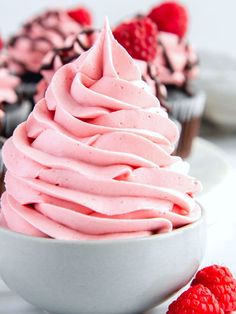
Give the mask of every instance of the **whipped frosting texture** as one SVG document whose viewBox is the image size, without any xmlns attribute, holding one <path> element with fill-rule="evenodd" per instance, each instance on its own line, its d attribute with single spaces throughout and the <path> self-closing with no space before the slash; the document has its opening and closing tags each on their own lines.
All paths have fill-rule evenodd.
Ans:
<svg viewBox="0 0 236 314">
<path fill-rule="evenodd" d="M 201 214 L 200 208 L 192 197 L 201 189 L 200 182 L 177 170 L 183 161 L 178 157 L 171 156 L 178 134 L 177 128 L 161 107 L 157 98 L 148 89 L 146 83 L 142 81 L 140 71 L 135 62 L 113 37 L 107 22 L 94 46 L 72 63 L 62 66 L 54 75 L 44 98 L 37 103 L 28 120 L 17 127 L 12 138 L 7 141 L 3 149 L 3 157 L 7 170 L 5 181 L 6 191 L 2 197 L 1 224 L 15 231 L 34 236 L 73 240 L 83 240 L 146 236 L 158 233 L 169 232 L 176 228 L 197 220 Z"/>
</svg>

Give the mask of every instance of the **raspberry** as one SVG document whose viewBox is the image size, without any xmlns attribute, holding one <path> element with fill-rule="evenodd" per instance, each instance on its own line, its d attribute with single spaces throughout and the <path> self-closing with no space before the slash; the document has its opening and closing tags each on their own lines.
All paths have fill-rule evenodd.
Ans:
<svg viewBox="0 0 236 314">
<path fill-rule="evenodd" d="M 215 314 L 224 314 L 223 310 L 220 306 L 214 295 L 213 295 L 209 289 L 200 284 L 195 286 L 191 287 L 186 291 L 181 294 L 179 298 L 170 305 L 167 314 L 210 314 L 208 313 Z"/>
<path fill-rule="evenodd" d="M 119 25 L 113 32 L 114 36 L 118 41 L 128 52 L 132 57 L 141 60 L 150 61 L 154 59 L 156 55 L 157 51 L 157 40 L 158 34 L 156 26 L 149 18 L 145 17 L 139 17 L 141 18 L 136 18 L 128 22 L 125 22 Z"/>
<path fill-rule="evenodd" d="M 180 38 L 184 37 L 187 31 L 189 18 L 187 9 L 182 5 L 174 1 L 168 1 L 170 2 L 165 2 L 161 4 L 158 6 L 154 7 L 148 15 L 157 26 L 159 31 L 162 31 L 177 34 Z"/>
<path fill-rule="evenodd" d="M 3 41 L 1 37 L 0 38 L 0 51 L 3 47 Z"/>
<path fill-rule="evenodd" d="M 68 15 L 77 22 L 83 26 L 91 26 L 92 24 L 92 17 L 91 13 L 87 9 L 83 7 L 79 7 L 72 10 L 67 11 Z"/>
<path fill-rule="evenodd" d="M 232 274 L 228 268 L 222 266 L 214 265 L 205 268 L 201 270 L 196 274 L 195 278 L 192 282 L 192 286 L 199 284 L 201 284 L 208 288 L 215 296 L 219 303 L 222 309 L 226 312 L 236 311 L 236 282 Z"/>
</svg>

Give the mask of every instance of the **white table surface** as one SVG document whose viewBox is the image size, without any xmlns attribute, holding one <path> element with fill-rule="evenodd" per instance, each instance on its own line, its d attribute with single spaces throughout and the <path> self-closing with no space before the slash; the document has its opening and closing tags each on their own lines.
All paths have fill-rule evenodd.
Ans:
<svg viewBox="0 0 236 314">
<path fill-rule="evenodd" d="M 205 257 L 202 266 L 216 263 L 228 266 L 236 277 L 236 206 L 234 198 L 234 193 L 236 193 L 236 134 L 224 133 L 213 128 L 205 127 L 207 128 L 203 128 L 202 136 L 211 141 L 224 151 L 227 159 L 232 168 L 231 173 L 224 184 L 216 191 L 211 193 L 211 201 L 207 206 L 212 206 L 211 210 L 216 209 L 220 214 L 220 218 L 213 224 L 209 226 L 208 233 L 208 242 Z M 0 314 L 44 314 L 41 310 L 35 308 L 29 305 L 24 301 L 8 290 L 4 284 L 0 280 Z M 165 314 L 169 302 L 159 308 L 145 314 Z M 214 198 L 216 199 L 214 203 Z"/>
</svg>

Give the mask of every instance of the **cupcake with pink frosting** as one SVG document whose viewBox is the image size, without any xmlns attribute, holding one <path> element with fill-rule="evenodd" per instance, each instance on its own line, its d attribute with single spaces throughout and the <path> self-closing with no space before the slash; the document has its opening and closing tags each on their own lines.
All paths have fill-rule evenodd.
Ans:
<svg viewBox="0 0 236 314">
<path fill-rule="evenodd" d="M 43 98 L 36 105 L 28 120 L 17 127 L 13 135 L 5 144 L 3 150 L 3 159 L 7 169 L 5 180 L 6 188 L 1 200 L 1 225 L 13 231 L 37 237 L 72 240 L 110 239 L 126 237 L 145 237 L 160 233 L 165 233 L 198 220 L 201 215 L 201 210 L 194 197 L 201 189 L 200 183 L 185 173 L 182 159 L 172 155 L 174 145 L 178 138 L 178 130 L 147 85 L 141 78 L 141 73 L 137 64 L 126 51 L 114 38 L 107 22 L 96 42 L 91 49 L 83 53 L 73 62 L 65 65 L 56 71 Z"/>
<path fill-rule="evenodd" d="M 67 11 L 62 9 L 46 11 L 30 20 L 21 28 L 19 32 L 10 39 L 7 44 L 8 62 L 8 66 L 12 73 L 19 75 L 25 84 L 26 93 L 31 97 L 35 94 L 35 84 L 38 83 L 41 78 L 39 71 L 42 64 L 42 61 L 46 54 L 53 49 L 62 47 L 68 36 L 78 34 L 82 29 L 91 26 L 92 20 L 90 12 L 84 8 L 75 8 L 77 9 Z"/>
<path fill-rule="evenodd" d="M 167 101 L 168 105 L 165 106 L 171 117 L 180 122 L 182 126 L 182 130 L 176 154 L 185 158 L 190 154 L 193 139 L 198 134 L 200 123 L 204 108 L 205 102 L 205 93 L 197 87 L 197 83 L 199 72 L 199 61 L 196 52 L 186 39 L 186 35 L 189 21 L 189 17 L 187 9 L 177 2 L 172 1 L 165 2 L 155 7 L 149 12 L 147 16 L 139 16 L 132 20 L 123 23 L 114 30 L 114 34 L 116 38 L 128 51 L 133 57 L 147 63 L 148 71 L 142 67 L 143 77 L 151 88 L 154 94 L 159 98 L 159 90 L 160 84 L 164 84 L 167 90 Z M 143 26 L 150 24 L 148 29 Z"/>
<path fill-rule="evenodd" d="M 8 68 L 1 67 L 0 70 L 0 136 L 7 137 L 11 136 L 16 126 L 25 120 L 28 116 L 31 110 L 31 105 L 29 101 L 25 100 L 22 94 L 21 89 L 21 82 L 20 78 L 10 73 Z"/>
</svg>

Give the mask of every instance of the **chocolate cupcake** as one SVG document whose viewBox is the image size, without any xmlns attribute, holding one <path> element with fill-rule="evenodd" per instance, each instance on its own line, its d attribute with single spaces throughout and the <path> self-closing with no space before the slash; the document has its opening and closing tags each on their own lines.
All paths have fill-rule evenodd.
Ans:
<svg viewBox="0 0 236 314">
<path fill-rule="evenodd" d="M 11 136 L 16 126 L 25 120 L 28 116 L 31 111 L 32 107 L 30 101 L 25 99 L 22 93 L 21 80 L 16 76 L 11 74 L 7 68 L 0 68 L 0 136 L 7 138 Z"/>
<path fill-rule="evenodd" d="M 167 87 L 169 108 L 170 115 L 180 122 L 182 126 L 179 143 L 176 154 L 184 158 L 188 157 L 191 151 L 193 139 L 198 135 L 201 120 L 205 105 L 205 94 L 203 90 L 198 87 L 199 65 L 198 57 L 192 46 L 187 42 L 186 37 L 189 21 L 189 14 L 186 8 L 182 5 L 173 1 L 171 2 L 165 2 L 155 7 L 149 12 L 148 16 L 157 26 L 159 31 L 158 38 L 158 47 L 156 56 L 152 63 L 157 67 L 160 81 Z"/>
<path fill-rule="evenodd" d="M 169 106 L 168 110 L 171 117 L 172 117 L 181 123 L 182 129 L 176 154 L 184 158 L 188 157 L 191 152 L 192 143 L 194 138 L 198 135 L 202 116 L 204 110 L 206 97 L 204 91 L 198 87 L 199 62 L 196 54 L 191 45 L 190 45 L 183 39 L 178 38 L 176 35 L 160 31 L 158 41 L 159 49 L 156 57 L 152 64 L 158 69 L 158 79 L 166 86 L 168 95 L 167 100 Z"/>
<path fill-rule="evenodd" d="M 88 12 L 87 18 L 83 15 L 81 19 L 80 9 L 76 10 L 69 11 L 61 10 L 50 10 L 39 15 L 32 19 L 24 25 L 20 31 L 8 41 L 7 45 L 8 61 L 7 60 L 8 66 L 12 73 L 14 73 L 21 77 L 23 90 L 27 97 L 33 101 L 33 97 L 35 93 L 37 83 L 41 80 L 42 76 L 39 72 L 43 59 L 48 52 L 55 48 L 63 47 L 65 41 L 70 35 L 74 35 L 78 33 L 91 22 L 91 17 L 89 20 L 90 13 Z"/>
<path fill-rule="evenodd" d="M 137 16 L 133 19 L 123 23 L 114 30 L 115 37 L 128 51 L 133 57 L 147 63 L 147 67 L 148 71 L 141 67 L 143 77 L 150 87 L 155 95 L 159 98 L 161 103 L 167 110 L 171 118 L 180 122 L 182 129 L 176 154 L 184 158 L 190 154 L 193 139 L 198 133 L 205 103 L 205 94 L 198 86 L 197 82 L 199 71 L 199 60 L 193 48 L 186 40 L 186 35 L 188 23 L 188 12 L 183 6 L 175 2 L 166 2 L 156 7 L 146 16 Z M 161 89 L 163 92 L 162 83 L 166 88 L 166 96 L 163 103 L 160 93 Z"/>
</svg>

